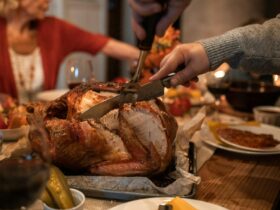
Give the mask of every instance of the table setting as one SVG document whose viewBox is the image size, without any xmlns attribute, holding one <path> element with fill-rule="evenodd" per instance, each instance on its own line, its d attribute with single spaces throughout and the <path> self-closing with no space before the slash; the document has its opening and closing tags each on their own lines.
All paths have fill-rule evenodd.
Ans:
<svg viewBox="0 0 280 210">
<path fill-rule="evenodd" d="M 152 210 L 173 208 L 173 210 L 188 209 L 271 209 L 277 204 L 280 182 L 279 160 L 280 146 L 279 109 L 274 105 L 279 88 L 259 84 L 251 88 L 242 89 L 242 85 L 223 80 L 227 72 L 219 70 L 211 73 L 203 84 L 191 82 L 189 87 L 181 86 L 170 88 L 170 75 L 164 79 L 147 83 L 147 79 L 159 64 L 159 60 L 177 44 L 178 34 L 175 30 L 169 29 L 168 33 L 173 34 L 171 43 L 166 44 L 165 40 L 158 39 L 156 45 L 162 47 L 164 53 L 160 54 L 157 50 L 148 55 L 143 47 L 135 74 L 129 82 L 95 82 L 92 69 L 88 62 L 69 61 L 66 67 L 68 89 L 42 91 L 36 95 L 34 103 L 23 105 L 12 103 L 5 105 L 10 98 L 1 101 L 3 121 L 0 133 L 1 144 L 0 167 L 13 175 L 11 165 L 16 165 L 14 177 L 9 177 L 7 173 L 1 173 L 2 183 L 6 183 L 8 187 L 3 189 L 7 198 L 18 202 L 2 203 L 8 205 L 15 204 L 10 208 L 17 209 L 21 206 L 29 210 L 38 210 L 69 209 L 75 210 L 106 209 L 110 210 L 129 209 L 143 209 Z M 243 104 L 244 100 L 233 100 L 236 89 L 238 93 L 247 95 L 252 93 L 255 98 L 267 97 L 266 90 L 272 94 L 268 100 L 248 100 L 252 103 Z M 33 169 L 37 169 L 30 180 L 30 185 L 22 187 L 20 193 L 13 197 L 14 188 L 8 188 L 23 180 L 26 181 Z M 32 197 L 21 196 L 26 192 L 34 192 Z M 63 205 L 70 196 L 71 207 Z M 38 185 L 32 190 L 28 189 L 36 180 Z M 23 115 L 27 122 L 15 117 Z M 148 62 L 152 60 L 157 62 L 145 64 L 145 56 Z M 59 172 L 52 172 L 54 164 Z M 146 74 L 141 72 L 143 66 Z M 222 108 L 226 101 L 226 109 Z M 55 183 L 61 187 L 52 186 Z"/>
</svg>

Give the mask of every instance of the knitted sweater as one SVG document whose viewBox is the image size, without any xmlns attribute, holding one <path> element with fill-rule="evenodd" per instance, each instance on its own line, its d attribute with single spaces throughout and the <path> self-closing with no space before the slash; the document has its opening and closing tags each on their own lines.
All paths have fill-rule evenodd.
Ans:
<svg viewBox="0 0 280 210">
<path fill-rule="evenodd" d="M 256 24 L 238 28 L 225 33 L 225 34 L 211 38 L 198 41 L 205 47 L 210 63 L 211 70 L 215 69 L 224 62 L 227 62 L 234 68 L 240 67 L 245 70 L 263 74 L 280 74 L 280 14 L 275 18 L 266 21 L 263 25 Z"/>
</svg>

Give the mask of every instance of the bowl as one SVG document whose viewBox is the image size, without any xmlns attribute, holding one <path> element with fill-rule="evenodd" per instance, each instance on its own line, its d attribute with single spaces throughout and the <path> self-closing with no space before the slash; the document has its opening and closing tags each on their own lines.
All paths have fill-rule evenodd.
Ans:
<svg viewBox="0 0 280 210">
<path fill-rule="evenodd" d="M 258 106 L 253 109 L 254 117 L 256 121 L 267 124 L 278 126 L 280 126 L 280 107 L 274 106 Z"/>
<path fill-rule="evenodd" d="M 84 208 L 85 199 L 85 195 L 80 191 L 72 188 L 70 188 L 70 190 L 72 194 L 74 201 L 75 206 L 73 208 L 63 209 L 66 210 L 83 210 Z M 60 209 L 53 208 L 48 206 L 47 204 L 43 203 L 44 210 L 58 210 Z"/>
<path fill-rule="evenodd" d="M 225 94 L 228 102 L 233 108 L 240 111 L 251 112 L 252 112 L 254 107 L 258 106 L 267 105 L 274 105 L 280 95 L 280 88 L 267 83 L 237 82 L 232 82 L 229 87 Z"/>
</svg>

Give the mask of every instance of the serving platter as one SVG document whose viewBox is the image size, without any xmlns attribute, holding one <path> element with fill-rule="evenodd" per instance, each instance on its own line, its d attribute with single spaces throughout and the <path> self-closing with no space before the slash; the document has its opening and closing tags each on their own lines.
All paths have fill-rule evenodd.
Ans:
<svg viewBox="0 0 280 210">
<path fill-rule="evenodd" d="M 122 191 L 111 189 L 110 190 L 106 189 L 95 189 L 93 185 L 92 187 L 90 182 L 86 183 L 87 184 L 83 183 L 80 184 L 76 182 L 72 182 L 71 180 L 74 176 L 65 176 L 68 178 L 68 182 L 70 186 L 83 192 L 87 197 L 107 199 L 126 201 L 145 198 L 154 197 L 166 197 L 166 194 L 160 193 L 139 192 L 133 190 L 131 191 Z M 192 174 L 196 175 L 197 171 L 196 160 L 196 151 L 194 143 L 190 142 L 189 151 L 188 150 L 189 164 L 189 172 Z M 165 177 L 161 175 L 158 178 L 158 180 L 152 180 L 157 186 L 162 184 L 166 185 L 167 184 L 163 182 L 174 182 L 175 180 L 174 178 L 173 180 L 168 176 Z M 192 198 L 195 196 L 197 188 L 196 184 L 192 184 L 191 191 L 187 194 L 180 197 L 187 198 Z M 83 180 L 79 175 L 76 180 Z M 153 178 L 157 179 L 157 177 Z"/>
</svg>

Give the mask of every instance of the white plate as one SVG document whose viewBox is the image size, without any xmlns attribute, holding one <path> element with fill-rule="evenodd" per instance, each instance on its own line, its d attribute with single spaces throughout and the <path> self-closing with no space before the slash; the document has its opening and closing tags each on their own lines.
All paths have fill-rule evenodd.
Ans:
<svg viewBox="0 0 280 210">
<path fill-rule="evenodd" d="M 169 201 L 173 198 L 169 197 L 161 197 L 157 198 L 151 198 L 136 200 L 119 205 L 108 210 L 157 210 L 159 205 L 162 203 L 164 203 Z M 220 206 L 209 203 L 202 201 L 190 199 L 183 199 L 185 200 L 191 205 L 199 210 L 227 210 L 227 209 Z"/>
<path fill-rule="evenodd" d="M 58 98 L 70 90 L 66 89 L 56 89 L 54 90 L 50 90 L 41 92 L 36 95 L 36 99 L 38 100 L 45 101 L 51 101 L 56 99 L 57 98 Z"/>
<path fill-rule="evenodd" d="M 264 125 L 264 126 L 259 127 L 257 126 L 231 126 L 228 128 L 238 129 L 236 130 L 248 131 L 257 134 L 271 134 L 276 140 L 280 141 L 280 129 L 276 127 Z M 276 145 L 278 146 L 267 148 L 254 148 L 241 145 L 237 144 L 219 136 L 220 140 L 225 143 L 231 146 L 235 147 L 239 149 L 254 151 L 259 152 L 279 152 L 280 150 L 280 144 Z M 250 139 L 253 141 L 254 141 L 254 139 Z"/>
<path fill-rule="evenodd" d="M 220 149 L 228 151 L 242 154 L 255 155 L 273 155 L 280 154 L 280 149 L 279 145 L 272 150 L 266 149 L 258 151 L 254 150 L 255 151 L 241 148 L 234 147 L 224 143 L 221 141 L 217 140 L 209 129 L 208 125 L 204 125 L 201 131 L 201 137 L 203 141 L 207 144 Z M 275 137 L 274 138 L 280 141 L 280 128 L 277 127 L 264 124 L 259 125 L 261 126 L 249 126 L 241 125 L 231 126 L 237 129 L 240 129 L 258 133 L 264 133 L 271 134 Z"/>
<path fill-rule="evenodd" d="M 0 135 L 2 135 L 3 139 L 3 140 L 12 141 L 17 140 L 22 137 L 26 135 L 27 135 L 28 131 L 28 126 L 23 126 L 19 128 L 9 129 L 0 129 Z"/>
</svg>

